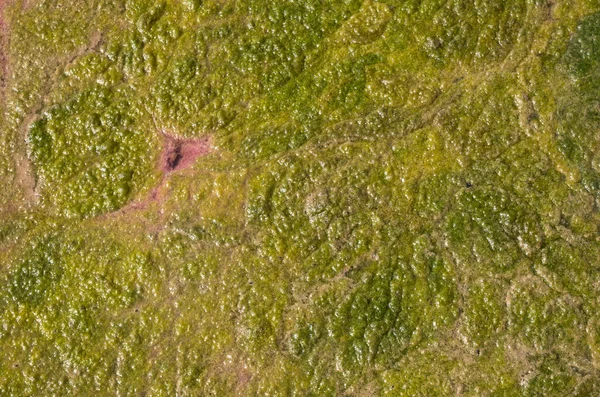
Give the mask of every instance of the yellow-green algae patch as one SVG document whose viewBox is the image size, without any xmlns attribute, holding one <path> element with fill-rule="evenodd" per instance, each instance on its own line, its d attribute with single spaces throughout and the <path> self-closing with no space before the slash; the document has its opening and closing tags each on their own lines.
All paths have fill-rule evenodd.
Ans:
<svg viewBox="0 0 600 397">
<path fill-rule="evenodd" d="M 141 395 L 572 396 L 600 395 L 600 319 L 597 312 L 600 282 L 600 4 L 594 0 L 448 0 L 308 0 L 14 1 L 4 8 L 6 58 L 0 144 L 0 395 Z M 161 170 L 165 132 L 185 142 L 210 137 L 211 150 L 185 169 Z"/>
</svg>

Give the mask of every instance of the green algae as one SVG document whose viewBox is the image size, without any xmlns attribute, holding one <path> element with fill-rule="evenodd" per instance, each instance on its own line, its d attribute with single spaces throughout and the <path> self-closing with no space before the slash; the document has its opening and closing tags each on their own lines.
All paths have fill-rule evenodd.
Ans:
<svg viewBox="0 0 600 397">
<path fill-rule="evenodd" d="M 599 394 L 600 323 L 597 313 L 600 247 L 600 148 L 599 125 L 600 5 L 593 1 L 353 1 L 132 1 L 14 2 L 5 13 L 10 26 L 9 67 L 2 120 L 1 200 L 0 243 L 0 395 L 196 395 L 591 396 Z M 191 168 L 164 175 L 159 166 L 164 133 L 184 138 L 211 137 L 212 149 Z M 29 159 L 31 183 L 21 183 L 17 157 Z"/>
</svg>

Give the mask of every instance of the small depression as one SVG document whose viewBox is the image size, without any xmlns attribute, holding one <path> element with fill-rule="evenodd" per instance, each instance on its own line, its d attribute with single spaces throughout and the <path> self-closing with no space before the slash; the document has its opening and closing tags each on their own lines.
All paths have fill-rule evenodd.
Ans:
<svg viewBox="0 0 600 397">
<path fill-rule="evenodd" d="M 208 137 L 197 139 L 184 139 L 175 137 L 165 134 L 165 139 L 164 146 L 160 161 L 161 170 L 167 174 L 188 168 L 193 165 L 198 158 L 209 153 L 210 149 L 210 143 Z"/>
<path fill-rule="evenodd" d="M 209 136 L 196 139 L 188 139 L 176 137 L 163 133 L 164 138 L 163 147 L 158 165 L 162 173 L 162 177 L 158 185 L 152 190 L 148 196 L 141 200 L 134 201 L 111 214 L 123 214 L 135 210 L 145 209 L 150 204 L 154 202 L 161 202 L 165 197 L 164 185 L 170 174 L 187 168 L 191 167 L 199 157 L 209 154 L 211 150 L 211 141 Z"/>
</svg>

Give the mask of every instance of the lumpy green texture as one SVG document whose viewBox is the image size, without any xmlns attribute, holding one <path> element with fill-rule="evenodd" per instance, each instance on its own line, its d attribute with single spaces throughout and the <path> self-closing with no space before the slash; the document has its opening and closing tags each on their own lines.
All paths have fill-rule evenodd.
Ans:
<svg viewBox="0 0 600 397">
<path fill-rule="evenodd" d="M 12 1 L 3 8 L 5 60 L 0 128 L 0 394 L 19 396 L 56 395 L 485 396 L 600 396 L 600 3 L 596 0 L 166 0 Z M 188 139 L 210 137 L 211 150 L 190 168 L 167 173 L 159 167 L 166 134 Z"/>
</svg>

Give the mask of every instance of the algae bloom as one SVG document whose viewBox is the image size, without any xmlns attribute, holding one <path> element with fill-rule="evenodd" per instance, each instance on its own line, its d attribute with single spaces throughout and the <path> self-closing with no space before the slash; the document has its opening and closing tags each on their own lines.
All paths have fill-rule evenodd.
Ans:
<svg viewBox="0 0 600 397">
<path fill-rule="evenodd" d="M 0 0 L 0 396 L 600 396 L 600 1 L 587 0 Z"/>
</svg>

